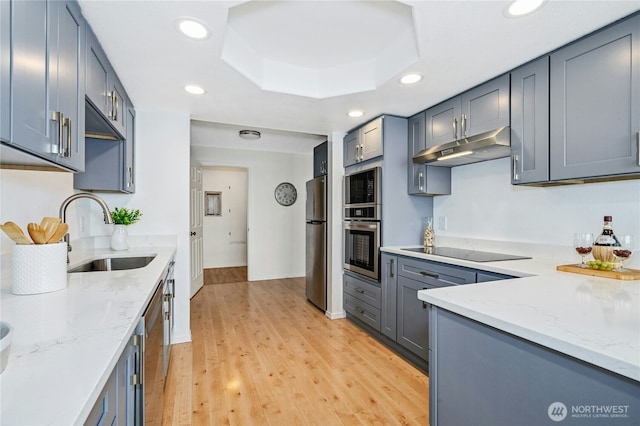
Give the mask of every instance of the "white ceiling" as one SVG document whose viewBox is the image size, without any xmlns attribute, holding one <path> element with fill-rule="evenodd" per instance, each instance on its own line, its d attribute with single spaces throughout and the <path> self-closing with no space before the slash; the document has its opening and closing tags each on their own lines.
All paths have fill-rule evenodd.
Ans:
<svg viewBox="0 0 640 426">
<path fill-rule="evenodd" d="M 506 17 L 507 1 L 405 1 L 401 2 L 301 1 L 276 2 L 129 0 L 79 0 L 83 14 L 93 28 L 136 107 L 187 113 L 204 128 L 230 135 L 238 128 L 258 128 L 267 136 L 269 129 L 297 132 L 294 136 L 301 138 L 308 133 L 312 142 L 333 131 L 347 131 L 383 113 L 409 116 L 640 9 L 640 1 L 549 1 L 531 15 L 519 18 Z M 189 40 L 174 29 L 175 20 L 187 15 L 205 23 L 213 34 L 204 41 Z M 401 86 L 396 80 L 409 71 L 424 74 L 424 80 L 412 86 Z M 201 96 L 188 95 L 182 88 L 187 84 L 198 84 L 208 92 Z M 347 117 L 347 111 L 360 108 L 366 115 L 357 119 Z"/>
</svg>

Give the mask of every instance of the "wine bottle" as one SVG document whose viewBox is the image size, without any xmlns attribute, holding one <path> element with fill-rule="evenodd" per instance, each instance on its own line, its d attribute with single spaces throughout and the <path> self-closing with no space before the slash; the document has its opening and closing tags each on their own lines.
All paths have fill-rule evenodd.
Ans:
<svg viewBox="0 0 640 426">
<path fill-rule="evenodd" d="M 604 216 L 604 223 L 602 232 L 594 241 L 592 254 L 595 259 L 605 262 L 615 262 L 615 258 L 613 254 L 613 247 L 620 247 L 621 245 L 614 233 L 611 224 L 612 220 L 612 216 Z"/>
</svg>

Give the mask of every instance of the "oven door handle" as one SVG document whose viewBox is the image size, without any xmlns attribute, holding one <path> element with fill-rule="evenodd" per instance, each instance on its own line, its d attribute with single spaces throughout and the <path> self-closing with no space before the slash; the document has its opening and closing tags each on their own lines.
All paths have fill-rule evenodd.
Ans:
<svg viewBox="0 0 640 426">
<path fill-rule="evenodd" d="M 345 222 L 345 229 L 356 230 L 375 230 L 379 228 L 379 224 L 380 223 L 376 222 L 373 223 L 369 222 L 347 221 L 349 222 Z"/>
</svg>

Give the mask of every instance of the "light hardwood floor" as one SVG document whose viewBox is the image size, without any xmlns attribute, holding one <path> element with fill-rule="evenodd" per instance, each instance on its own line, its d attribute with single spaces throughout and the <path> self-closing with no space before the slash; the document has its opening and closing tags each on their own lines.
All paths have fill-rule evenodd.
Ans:
<svg viewBox="0 0 640 426">
<path fill-rule="evenodd" d="M 319 310 L 306 301 L 303 278 L 288 279 L 204 286 L 191 302 L 192 343 L 173 345 L 171 363 L 165 391 L 163 425 L 428 425 L 428 378 L 346 319 L 330 320 Z"/>
<path fill-rule="evenodd" d="M 241 267 L 210 268 L 203 270 L 203 285 L 218 284 L 222 284 L 247 281 L 247 269 L 246 265 Z"/>
</svg>

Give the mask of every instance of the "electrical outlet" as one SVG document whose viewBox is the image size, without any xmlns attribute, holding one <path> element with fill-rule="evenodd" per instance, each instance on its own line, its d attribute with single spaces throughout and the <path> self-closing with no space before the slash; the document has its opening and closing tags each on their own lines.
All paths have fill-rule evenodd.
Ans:
<svg viewBox="0 0 640 426">
<path fill-rule="evenodd" d="M 438 217 L 438 230 L 447 230 L 447 217 L 445 216 L 442 216 Z"/>
</svg>

